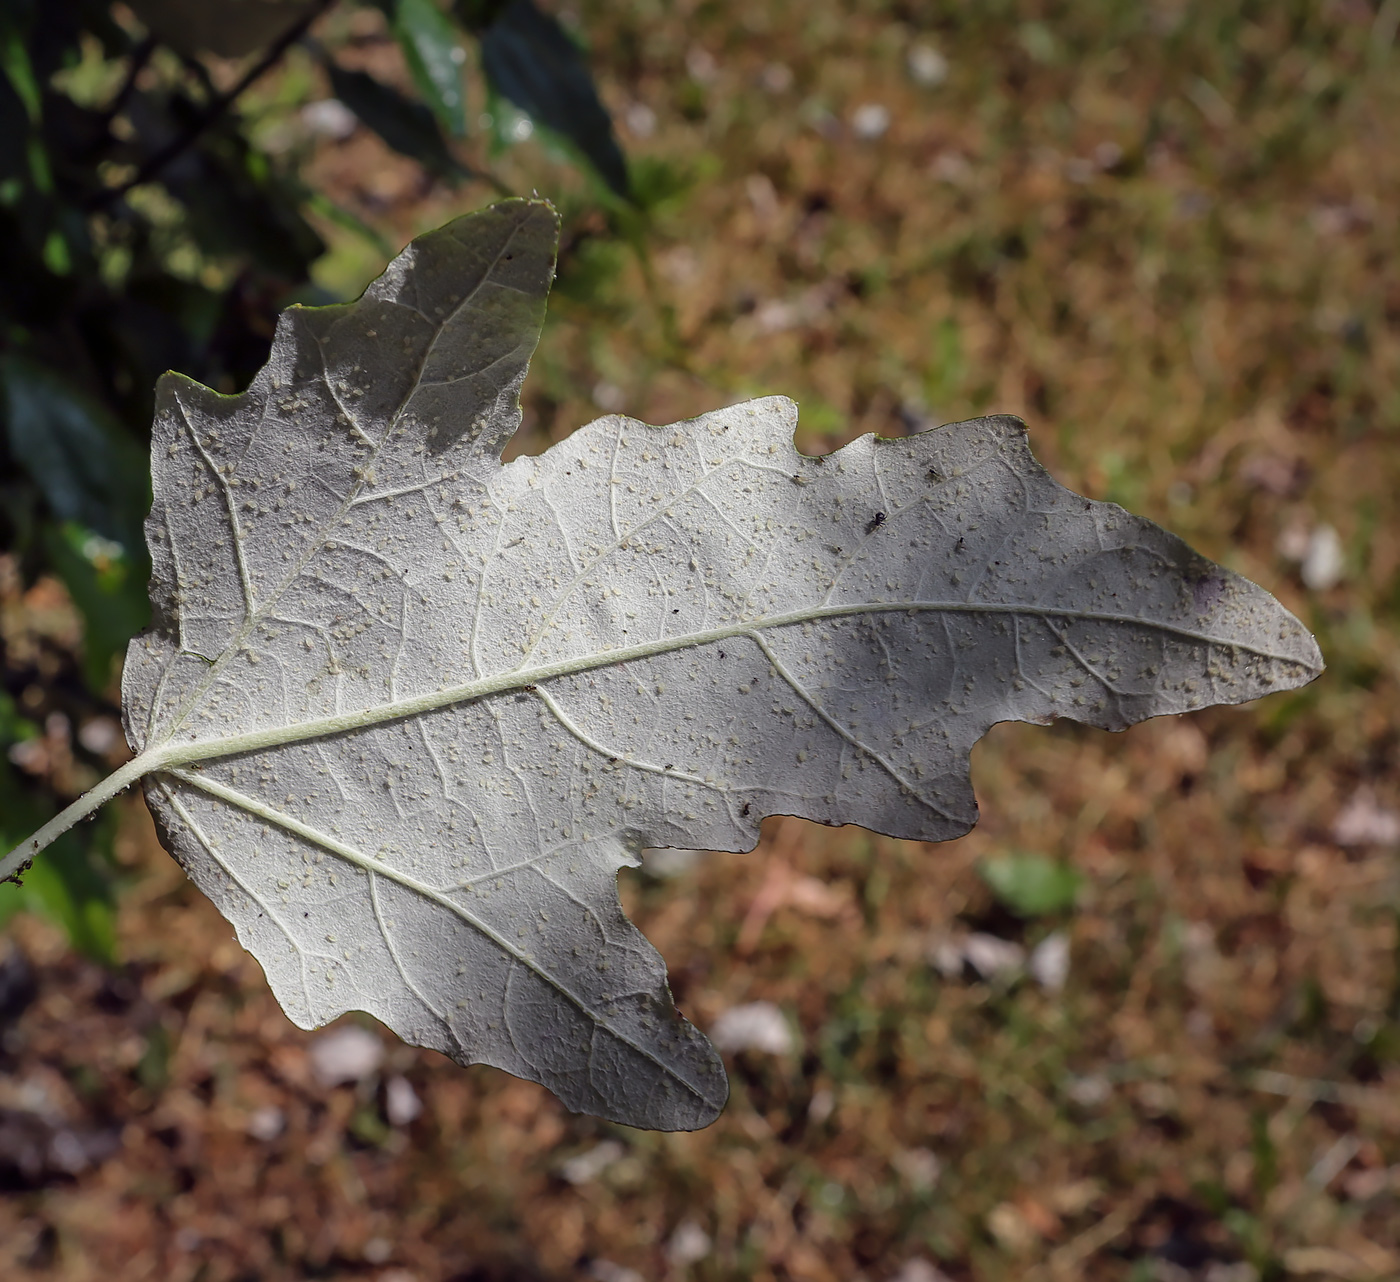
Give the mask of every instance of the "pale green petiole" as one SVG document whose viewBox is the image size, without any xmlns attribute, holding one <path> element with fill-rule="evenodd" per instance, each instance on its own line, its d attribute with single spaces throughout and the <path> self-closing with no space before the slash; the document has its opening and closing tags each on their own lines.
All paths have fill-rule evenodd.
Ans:
<svg viewBox="0 0 1400 1282">
<path fill-rule="evenodd" d="M 95 812 L 109 799 L 146 775 L 168 764 L 166 748 L 142 754 L 128 762 L 61 811 L 0 861 L 0 882 L 12 880 L 18 882 L 19 875 L 29 867 L 36 855 L 64 833 Z"/>
</svg>

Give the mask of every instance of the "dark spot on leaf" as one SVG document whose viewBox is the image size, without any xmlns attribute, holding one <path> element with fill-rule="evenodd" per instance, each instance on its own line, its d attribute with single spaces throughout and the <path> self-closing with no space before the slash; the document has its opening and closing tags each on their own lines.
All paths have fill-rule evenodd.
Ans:
<svg viewBox="0 0 1400 1282">
<path fill-rule="evenodd" d="M 1223 593 L 1225 585 L 1222 579 L 1212 576 L 1208 576 L 1191 582 L 1191 587 L 1194 607 L 1198 614 L 1208 613 L 1219 601 Z"/>
</svg>

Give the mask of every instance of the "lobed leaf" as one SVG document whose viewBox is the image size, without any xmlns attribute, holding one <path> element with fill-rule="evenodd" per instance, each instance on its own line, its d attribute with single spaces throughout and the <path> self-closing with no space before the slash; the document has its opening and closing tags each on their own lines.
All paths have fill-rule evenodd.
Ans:
<svg viewBox="0 0 1400 1282">
<path fill-rule="evenodd" d="M 958 836 L 975 822 L 968 750 L 995 721 L 1068 718 L 1117 730 L 1147 716 L 1248 699 L 1313 679 L 1322 661 L 1307 630 L 1260 588 L 1205 560 L 1154 524 L 1063 489 L 1035 462 L 1018 419 L 991 416 L 892 441 L 868 435 L 823 458 L 793 448 L 794 405 L 774 396 L 662 428 L 610 415 L 537 457 L 500 464 L 552 274 L 558 220 L 544 202 L 510 201 L 415 240 L 355 305 L 285 312 L 267 366 L 244 395 L 228 398 L 172 374 L 158 387 L 150 521 L 153 627 L 130 646 L 124 680 L 126 727 L 165 843 L 236 927 L 294 1022 L 313 1028 L 352 1008 L 370 1011 L 410 1041 L 543 1082 L 570 1107 L 642 1127 L 695 1128 L 713 1119 L 728 1094 L 718 1055 L 673 1008 L 661 960 L 618 907 L 615 874 L 646 846 L 750 850 L 766 814 L 787 813 L 929 841 Z"/>
</svg>

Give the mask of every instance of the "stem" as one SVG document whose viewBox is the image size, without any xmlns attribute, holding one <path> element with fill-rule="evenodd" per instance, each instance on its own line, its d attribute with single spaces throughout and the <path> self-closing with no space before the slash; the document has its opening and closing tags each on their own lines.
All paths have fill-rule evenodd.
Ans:
<svg viewBox="0 0 1400 1282">
<path fill-rule="evenodd" d="M 109 128 L 114 119 L 124 111 L 135 89 L 138 77 L 149 61 L 157 46 L 157 40 L 148 34 L 130 53 L 127 71 L 120 87 L 107 107 L 101 113 L 100 122 L 105 128 Z"/>
<path fill-rule="evenodd" d="M 139 779 L 164 765 L 165 752 L 154 750 L 135 757 L 69 805 L 0 861 L 0 883 L 11 880 L 20 885 L 20 875 L 29 868 L 37 854 L 80 821 L 89 816 L 108 800 Z"/>
</svg>

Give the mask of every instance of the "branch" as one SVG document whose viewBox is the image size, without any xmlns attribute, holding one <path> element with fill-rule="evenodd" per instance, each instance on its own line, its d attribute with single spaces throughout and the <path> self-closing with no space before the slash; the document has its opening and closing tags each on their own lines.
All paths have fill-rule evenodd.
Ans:
<svg viewBox="0 0 1400 1282">
<path fill-rule="evenodd" d="M 318 4 L 284 32 L 229 90 L 214 98 L 195 121 L 147 160 L 132 178 L 118 186 L 104 190 L 89 203 L 89 208 L 94 210 L 103 208 L 118 200 L 134 188 L 149 181 L 173 160 L 190 148 L 230 107 L 249 87 L 276 64 L 293 44 L 300 40 L 315 20 L 333 4 L 335 0 L 319 0 Z"/>
<path fill-rule="evenodd" d="M 101 120 L 104 128 L 110 127 L 111 123 L 125 108 L 135 88 L 137 78 L 149 61 L 157 46 L 157 39 L 152 35 L 148 35 L 132 50 L 126 74 L 121 85 L 108 106 L 101 114 Z"/>
</svg>

